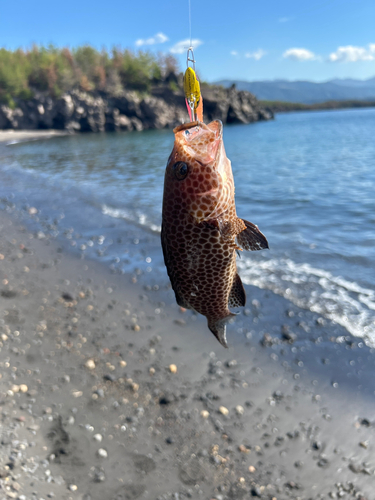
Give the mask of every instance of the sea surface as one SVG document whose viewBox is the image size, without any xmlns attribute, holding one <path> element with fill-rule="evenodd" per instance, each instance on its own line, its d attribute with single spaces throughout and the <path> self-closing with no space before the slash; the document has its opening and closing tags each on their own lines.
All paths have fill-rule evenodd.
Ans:
<svg viewBox="0 0 375 500">
<path fill-rule="evenodd" d="M 345 327 L 349 333 L 363 338 L 368 345 L 375 346 L 375 109 L 362 109 L 278 114 L 274 121 L 224 127 L 224 139 L 227 155 L 231 160 L 236 186 L 237 215 L 256 223 L 269 240 L 270 251 L 244 253 L 238 263 L 243 281 L 283 296 L 299 307 L 313 311 Z M 41 239 L 49 233 L 82 256 L 102 259 L 116 271 L 132 273 L 147 280 L 155 286 L 166 285 L 168 281 L 162 258 L 159 240 L 164 171 L 173 143 L 172 130 L 70 136 L 4 146 L 0 147 L 0 204 L 7 210 L 18 214 L 35 229 Z"/>
</svg>

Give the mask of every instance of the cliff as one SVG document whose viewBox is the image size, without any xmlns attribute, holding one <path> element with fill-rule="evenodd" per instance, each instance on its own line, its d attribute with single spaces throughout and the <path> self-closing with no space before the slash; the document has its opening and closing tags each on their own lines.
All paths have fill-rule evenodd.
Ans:
<svg viewBox="0 0 375 500">
<path fill-rule="evenodd" d="M 55 129 L 76 132 L 98 132 L 122 130 L 135 130 L 171 128 L 187 120 L 187 112 L 182 91 L 180 90 L 181 78 L 175 77 L 175 81 L 170 81 L 151 89 L 150 93 L 142 95 L 134 91 L 122 90 L 114 94 L 106 92 L 85 92 L 77 89 L 64 93 L 60 98 L 53 98 L 46 92 L 35 92 L 31 99 L 14 98 L 15 106 L 0 105 L 0 129 L 28 130 L 43 129 Z M 219 118 L 224 123 L 249 123 L 261 120 L 273 119 L 273 112 L 261 105 L 254 95 L 246 91 L 239 91 L 233 86 L 227 89 L 216 86 L 202 85 L 202 91 L 204 102 L 204 117 L 206 122 Z"/>
</svg>

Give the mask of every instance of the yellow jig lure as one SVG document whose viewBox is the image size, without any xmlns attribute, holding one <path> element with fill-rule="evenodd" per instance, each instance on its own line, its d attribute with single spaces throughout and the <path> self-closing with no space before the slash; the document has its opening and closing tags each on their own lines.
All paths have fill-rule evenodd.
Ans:
<svg viewBox="0 0 375 500">
<path fill-rule="evenodd" d="M 190 121 L 197 121 L 195 120 L 203 121 L 203 101 L 200 89 L 200 85 L 195 72 L 195 63 L 193 51 L 192 47 L 189 47 L 187 54 L 187 68 L 185 72 L 183 81 L 186 103 L 190 119 Z M 189 67 L 189 62 L 192 62 L 194 67 Z"/>
</svg>

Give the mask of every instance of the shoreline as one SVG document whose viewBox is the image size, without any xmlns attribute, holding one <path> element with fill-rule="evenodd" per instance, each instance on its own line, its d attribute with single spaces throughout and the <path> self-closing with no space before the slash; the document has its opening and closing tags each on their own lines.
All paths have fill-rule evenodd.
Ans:
<svg viewBox="0 0 375 500">
<path fill-rule="evenodd" d="M 0 212 L 1 371 L 0 392 L 3 415 L 3 444 L 0 456 L 4 494 L 14 498 L 31 498 L 32 492 L 44 497 L 52 493 L 59 499 L 174 499 L 195 498 L 225 500 L 251 497 L 269 499 L 361 498 L 371 500 L 374 466 L 372 449 L 373 421 L 373 395 L 371 380 L 374 353 L 342 328 L 322 322 L 317 315 L 300 309 L 270 292 L 247 286 L 248 305 L 228 331 L 229 350 L 223 349 L 208 330 L 204 318 L 179 311 L 170 289 L 147 289 L 129 275 L 114 274 L 101 263 L 77 258 L 48 236 L 40 239 L 8 214 Z"/>
<path fill-rule="evenodd" d="M 266 108 L 271 110 L 274 114 L 294 112 L 315 111 L 330 111 L 354 109 L 360 109 L 375 108 L 375 101 L 355 101 L 351 100 L 345 101 L 328 101 L 311 104 L 307 104 L 295 102 L 279 101 L 272 101 L 260 100 L 259 102 Z"/>
<path fill-rule="evenodd" d="M 53 129 L 49 130 L 12 130 L 0 130 L 0 143 L 4 143 L 9 144 L 44 139 L 69 135 L 69 132 L 65 131 L 57 130 Z"/>
<path fill-rule="evenodd" d="M 68 136 L 77 134 L 77 132 L 66 130 L 51 129 L 39 130 L 34 130 L 24 129 L 20 130 L 12 129 L 7 129 L 5 130 L 0 130 L 0 144 L 9 145 L 23 142 L 47 139 L 51 138 Z M 276 115 L 278 114 L 308 112 L 333 111 L 347 110 L 370 109 L 375 107 L 375 103 L 364 104 L 360 106 L 356 105 L 351 106 L 327 107 L 323 106 L 327 103 L 323 103 L 316 105 L 301 105 L 297 103 L 288 103 L 273 101 L 259 101 L 262 105 L 271 110 Z M 112 133 L 115 131 L 109 130 L 101 133 Z M 285 103 L 287 106 L 283 106 Z M 226 124 L 227 126 L 232 124 Z"/>
</svg>

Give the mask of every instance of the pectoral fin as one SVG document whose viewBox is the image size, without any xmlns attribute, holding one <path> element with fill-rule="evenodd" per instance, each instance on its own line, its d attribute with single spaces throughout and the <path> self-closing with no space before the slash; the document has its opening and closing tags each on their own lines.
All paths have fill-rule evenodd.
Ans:
<svg viewBox="0 0 375 500">
<path fill-rule="evenodd" d="M 245 306 L 246 302 L 246 293 L 243 286 L 240 276 L 236 273 L 235 277 L 234 278 L 232 288 L 229 297 L 229 307 L 241 307 Z"/>
<path fill-rule="evenodd" d="M 269 248 L 267 239 L 258 228 L 255 224 L 243 219 L 244 224 L 245 222 L 246 228 L 242 232 L 237 235 L 237 242 L 244 250 L 253 251 Z"/>
</svg>

